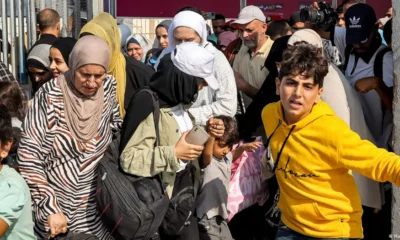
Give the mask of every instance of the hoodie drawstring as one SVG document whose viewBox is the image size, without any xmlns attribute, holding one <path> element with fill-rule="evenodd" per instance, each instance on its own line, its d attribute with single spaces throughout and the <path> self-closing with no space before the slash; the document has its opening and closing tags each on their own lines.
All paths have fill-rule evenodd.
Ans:
<svg viewBox="0 0 400 240">
<path fill-rule="evenodd" d="M 290 136 L 294 129 L 295 129 L 296 125 L 293 125 L 291 129 L 285 139 L 283 143 L 277 156 L 277 159 L 274 165 L 273 171 L 274 173 L 279 163 L 280 158 L 286 143 L 288 140 Z"/>
</svg>

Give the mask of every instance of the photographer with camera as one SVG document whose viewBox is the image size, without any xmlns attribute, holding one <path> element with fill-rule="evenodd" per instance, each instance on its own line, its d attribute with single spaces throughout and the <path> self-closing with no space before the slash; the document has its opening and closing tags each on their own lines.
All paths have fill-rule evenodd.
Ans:
<svg viewBox="0 0 400 240">
<path fill-rule="evenodd" d="M 343 60 L 343 70 L 347 79 L 351 85 L 359 94 L 365 118 L 368 128 L 372 134 L 377 146 L 391 151 L 391 135 L 393 124 L 392 108 L 393 92 L 393 54 L 386 46 L 382 44 L 382 40 L 378 30 L 377 19 L 374 10 L 368 5 L 352 0 L 344 3 L 343 7 L 345 14 L 344 16 L 346 28 L 335 27 L 331 24 L 335 21 L 335 12 L 329 5 L 322 3 L 314 4 L 314 8 L 302 10 L 303 19 L 311 22 L 321 36 L 332 41 L 338 48 Z M 363 202 L 363 226 L 365 239 L 387 239 L 390 232 L 390 212 L 391 192 L 390 185 L 387 185 L 385 196 L 386 201 L 382 201 L 382 206 L 376 206 Z"/>
</svg>

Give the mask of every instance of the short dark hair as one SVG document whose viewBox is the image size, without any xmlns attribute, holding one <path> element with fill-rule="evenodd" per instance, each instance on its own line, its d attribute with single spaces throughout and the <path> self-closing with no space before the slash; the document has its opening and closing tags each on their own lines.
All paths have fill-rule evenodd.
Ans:
<svg viewBox="0 0 400 240">
<path fill-rule="evenodd" d="M 216 119 L 220 119 L 223 121 L 225 129 L 224 131 L 224 135 L 220 138 L 216 139 L 216 140 L 225 142 L 225 144 L 231 148 L 233 147 L 233 145 L 239 141 L 239 135 L 237 123 L 235 119 L 231 117 L 227 116 L 217 116 Z"/>
<path fill-rule="evenodd" d="M 0 104 L 0 137 L 1 145 L 3 148 L 6 143 L 14 140 L 13 133 L 11 118 L 11 117 L 7 109 L 7 107 L 2 104 Z"/>
<path fill-rule="evenodd" d="M 190 11 L 200 14 L 198 15 L 202 15 L 200 10 L 196 7 L 192 6 L 188 6 L 184 7 L 179 10 L 178 10 L 176 14 L 177 14 L 184 11 Z"/>
<path fill-rule="evenodd" d="M 56 11 L 52 9 L 44 9 L 39 13 L 38 20 L 39 27 L 40 31 L 43 31 L 50 28 L 55 28 L 58 22 L 59 24 L 60 20 L 60 17 L 57 11 Z"/>
<path fill-rule="evenodd" d="M 3 81 L 5 82 L 0 82 L 0 104 L 2 104 L 6 106 L 8 110 L 8 111 L 12 118 L 17 118 L 21 121 L 24 121 L 25 115 L 26 101 L 26 97 L 24 93 L 17 82 Z"/>
<path fill-rule="evenodd" d="M 273 40 L 280 37 L 281 36 L 286 36 L 289 30 L 291 29 L 289 25 L 286 20 L 275 20 L 277 21 L 273 21 L 270 23 L 269 24 L 266 34 L 267 35 Z"/>
<path fill-rule="evenodd" d="M 388 44 L 392 43 L 392 19 L 390 19 L 384 26 L 383 30 L 383 34 L 384 38 L 387 43 Z"/>
<path fill-rule="evenodd" d="M 226 21 L 226 19 L 224 15 L 220 14 L 216 14 L 214 19 L 211 20 L 222 20 Z"/>
<path fill-rule="evenodd" d="M 339 14 L 343 14 L 344 12 L 344 4 L 343 3 L 341 4 L 337 7 L 336 12 Z"/>
<path fill-rule="evenodd" d="M 303 75 L 308 78 L 314 78 L 314 84 L 319 86 L 319 88 L 323 87 L 323 83 L 324 79 L 328 72 L 328 62 L 326 58 L 323 54 L 323 50 L 322 49 L 303 41 L 299 41 L 301 42 L 297 42 L 292 46 L 288 45 L 288 47 L 283 53 L 283 58 L 278 78 L 281 80 L 286 76 L 293 75 Z"/>
</svg>

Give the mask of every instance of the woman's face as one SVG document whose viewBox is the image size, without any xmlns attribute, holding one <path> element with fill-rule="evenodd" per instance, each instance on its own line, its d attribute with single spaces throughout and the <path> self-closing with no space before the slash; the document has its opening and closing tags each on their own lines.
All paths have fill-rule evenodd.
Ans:
<svg viewBox="0 0 400 240">
<path fill-rule="evenodd" d="M 65 73 L 69 69 L 67 64 L 64 59 L 60 51 L 56 48 L 50 48 L 50 57 L 49 57 L 51 64 L 50 63 L 50 68 L 53 72 L 54 77 L 57 78 L 61 73 Z"/>
<path fill-rule="evenodd" d="M 143 48 L 139 45 L 134 43 L 130 43 L 128 46 L 127 52 L 130 57 L 134 57 L 136 60 L 141 61 L 143 57 Z"/>
<path fill-rule="evenodd" d="M 199 44 L 201 43 L 201 39 L 200 37 L 195 30 L 192 29 L 187 27 L 179 27 L 174 30 L 174 35 L 175 45 L 178 45 L 184 42 L 195 42 Z"/>
<path fill-rule="evenodd" d="M 163 49 L 167 48 L 169 44 L 168 35 L 167 29 L 161 26 L 156 29 L 156 36 L 159 42 L 159 47 Z"/>
<path fill-rule="evenodd" d="M 106 71 L 104 67 L 99 65 L 93 64 L 89 64 L 83 66 L 79 68 L 75 71 L 75 78 L 74 85 L 77 90 L 82 94 L 86 96 L 90 96 L 94 95 L 97 91 L 103 84 L 103 80 L 105 79 L 106 75 Z"/>
<path fill-rule="evenodd" d="M 46 82 L 52 79 L 53 75 L 52 76 L 52 72 L 37 68 L 32 67 L 28 67 L 29 72 L 30 76 L 32 76 L 36 83 L 37 82 Z"/>
</svg>

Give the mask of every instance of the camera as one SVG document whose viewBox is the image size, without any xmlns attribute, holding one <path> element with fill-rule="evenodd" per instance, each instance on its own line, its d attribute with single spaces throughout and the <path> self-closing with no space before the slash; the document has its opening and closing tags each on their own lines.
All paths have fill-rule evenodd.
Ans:
<svg viewBox="0 0 400 240">
<path fill-rule="evenodd" d="M 323 29 L 326 31 L 330 31 L 336 24 L 339 18 L 337 13 L 335 9 L 333 9 L 330 5 L 325 2 L 320 2 L 318 3 L 319 9 L 320 10 L 318 10 L 311 8 L 305 8 L 301 9 L 300 14 L 300 18 L 302 22 L 309 22 L 313 24 L 316 24 L 318 28 Z"/>
</svg>

